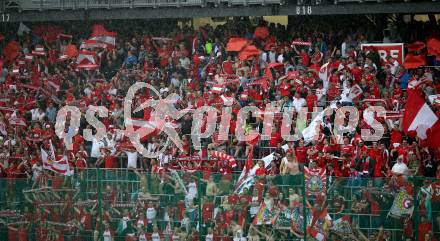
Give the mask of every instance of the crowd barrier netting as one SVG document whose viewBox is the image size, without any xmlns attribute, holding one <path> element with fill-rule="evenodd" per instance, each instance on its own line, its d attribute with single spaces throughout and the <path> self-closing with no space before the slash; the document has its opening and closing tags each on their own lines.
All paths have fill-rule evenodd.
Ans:
<svg viewBox="0 0 440 241">
<path fill-rule="evenodd" d="M 418 237 L 419 227 L 429 219 L 433 226 L 434 235 L 439 236 L 440 206 L 435 200 L 440 190 L 436 184 L 438 180 L 419 177 L 408 177 L 405 188 L 395 189 L 396 180 L 392 178 L 343 178 L 327 177 L 323 179 L 308 179 L 305 174 L 293 175 L 261 176 L 248 178 L 235 174 L 231 175 L 211 174 L 200 172 L 170 172 L 154 174 L 126 169 L 87 169 L 70 177 L 51 177 L 33 181 L 29 179 L 0 179 L 0 240 L 20 240 L 11 237 L 27 234 L 28 240 L 56 240 L 60 235 L 64 235 L 65 240 L 101 240 L 107 229 L 111 229 L 116 240 L 126 240 L 130 233 L 137 237 L 141 229 L 149 235 L 157 230 L 163 240 L 170 240 L 173 234 L 192 235 L 200 240 L 207 240 L 208 235 L 237 237 L 242 236 L 257 235 L 266 240 L 298 240 L 303 239 L 312 240 L 316 233 L 322 233 L 330 240 L 340 240 L 341 235 L 346 237 L 363 235 L 370 237 L 376 234 L 382 229 L 388 240 L 402 240 L 411 225 L 413 237 Z M 243 184 L 241 180 L 253 180 L 253 185 Z M 245 188 L 237 188 L 241 183 Z"/>
</svg>

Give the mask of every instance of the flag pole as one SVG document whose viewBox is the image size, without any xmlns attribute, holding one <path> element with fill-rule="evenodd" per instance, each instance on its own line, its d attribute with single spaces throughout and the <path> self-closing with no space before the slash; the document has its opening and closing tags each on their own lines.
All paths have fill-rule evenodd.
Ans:
<svg viewBox="0 0 440 241">
<path fill-rule="evenodd" d="M 307 209 L 306 204 L 307 206 L 306 197 L 307 199 L 305 184 L 306 186 L 305 179 L 305 173 L 303 170 L 301 177 L 302 175 L 302 186 L 301 186 L 303 194 L 303 220 L 304 238 L 302 239 L 307 240 Z"/>
</svg>

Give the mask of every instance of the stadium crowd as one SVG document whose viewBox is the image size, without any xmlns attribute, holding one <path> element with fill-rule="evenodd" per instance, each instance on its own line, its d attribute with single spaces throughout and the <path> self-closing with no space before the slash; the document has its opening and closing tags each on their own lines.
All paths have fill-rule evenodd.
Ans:
<svg viewBox="0 0 440 241">
<path fill-rule="evenodd" d="M 411 132 L 403 131 L 401 123 L 408 96 L 408 82 L 424 80 L 416 87 L 438 117 L 440 113 L 440 104 L 427 98 L 440 92 L 437 69 L 430 67 L 407 70 L 392 57 L 383 64 L 376 52 L 362 52 L 360 44 L 374 41 L 411 43 L 438 36 L 438 26 L 429 23 L 411 22 L 399 27 L 399 31 L 385 35 L 366 20 L 297 19 L 288 26 L 277 25 L 260 20 L 255 24 L 247 18 L 236 18 L 216 27 L 207 25 L 194 30 L 189 25 L 172 22 L 106 22 L 101 24 L 110 31 L 117 32 L 115 45 L 91 48 L 90 52 L 96 53 L 97 67 L 81 68 L 76 58 L 64 57 L 67 48 L 81 53 L 80 46 L 90 36 L 91 24 L 35 23 L 20 33 L 11 28 L 4 32 L 0 84 L 0 202 L 10 204 L 23 197 L 30 206 L 20 211 L 9 205 L 0 206 L 0 227 L 7 229 L 8 240 L 201 240 L 300 240 L 306 230 L 307 240 L 390 240 L 437 240 L 433 232 L 440 232 L 440 219 L 433 215 L 434 201 L 437 195 L 431 182 L 424 182 L 417 210 L 419 226 L 413 227 L 414 215 L 398 217 L 392 222 L 387 215 L 396 194 L 401 190 L 414 195 L 410 182 L 418 177 L 440 178 L 440 149 L 430 146 Z M 137 81 L 146 82 L 154 86 L 164 98 L 174 92 L 182 97 L 173 105 L 179 110 L 207 105 L 220 109 L 227 104 L 233 108 L 228 141 L 219 141 L 217 129 L 212 137 L 202 140 L 202 151 L 195 151 L 191 143 L 192 114 L 185 114 L 181 119 L 171 120 L 183 141 L 183 151 L 171 143 L 158 158 L 146 158 L 138 154 L 124 133 L 123 101 L 129 87 Z M 328 107 L 334 101 L 339 101 L 338 106 L 355 106 L 361 112 L 371 105 L 382 105 L 390 116 L 378 119 L 385 128 L 383 138 L 376 142 L 363 142 L 360 129 L 369 126 L 361 117 L 357 129 L 344 134 L 343 143 L 338 145 L 333 135 L 334 113 L 323 120 L 317 140 L 286 142 L 281 135 L 281 118 L 275 118 L 271 140 L 238 141 L 234 135 L 237 128 L 262 130 L 262 118 L 249 117 L 246 126 L 237 126 L 237 112 L 243 106 L 256 106 L 262 110 L 271 101 L 279 110 L 294 109 L 291 134 L 300 134 L 313 120 L 314 107 Z M 58 111 L 65 105 L 76 105 L 82 113 L 79 131 L 73 138 L 73 149 L 69 151 L 54 130 Z M 86 141 L 82 130 L 91 127 L 85 119 L 86 110 L 90 105 L 105 106 L 109 111 L 108 117 L 99 118 L 108 131 L 102 140 Z M 302 189 L 302 173 L 308 170 L 325 170 L 324 192 L 312 193 Z M 56 161 L 65 160 L 74 174 L 58 173 L 43 167 L 43 153 L 49 152 L 54 149 Z M 259 50 L 257 55 L 242 56 L 236 51 L 226 51 L 231 37 L 241 37 Z M 167 135 L 157 131 L 141 139 L 144 146 L 152 151 L 161 148 L 166 141 Z M 94 191 L 100 189 L 87 179 L 96 170 L 108 169 L 102 193 L 86 192 L 85 183 Z M 234 192 L 240 179 L 237 175 L 256 165 L 252 184 Z M 118 182 L 117 173 L 123 169 L 138 182 L 135 187 Z M 342 91 L 357 84 L 363 92 L 355 98 L 341 98 Z M 134 108 L 153 97 L 155 93 L 139 92 L 133 104 Z M 319 76 L 320 66 L 329 62 L 328 87 Z M 147 108 L 131 115 L 138 120 L 148 120 L 153 109 Z M 334 220 L 343 220 L 345 213 L 360 214 L 337 229 Z M 236 166 L 227 160 L 210 156 L 214 150 L 234 157 Z M 297 121 L 297 114 L 302 106 L 310 110 L 305 122 Z M 260 219 L 262 209 L 278 216 Z M 357 194 L 344 192 L 343 186 L 356 187 Z M 54 39 L 48 36 L 54 28 L 63 30 Z M 28 188 L 18 191 L 19 181 L 29 183 Z M 272 154 L 273 158 L 268 166 L 262 158 Z M 68 117 L 65 124 L 67 134 L 72 131 Z M 307 228 L 303 227 L 304 212 L 308 219 Z M 19 221 L 8 221 L 12 217 L 21 217 Z M 279 217 L 288 212 L 286 221 Z M 10 48 L 12 39 L 18 44 Z M 366 221 L 362 215 L 374 217 Z M 214 90 L 220 84 L 221 91 Z"/>
</svg>

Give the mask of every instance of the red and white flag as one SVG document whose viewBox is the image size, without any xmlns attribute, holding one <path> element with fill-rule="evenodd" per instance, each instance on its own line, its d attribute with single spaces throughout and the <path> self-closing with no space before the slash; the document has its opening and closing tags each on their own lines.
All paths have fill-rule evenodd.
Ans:
<svg viewBox="0 0 440 241">
<path fill-rule="evenodd" d="M 99 40 L 90 39 L 89 40 L 85 40 L 80 46 L 80 49 L 85 49 L 102 48 L 107 48 L 108 46 L 108 44 L 103 42 L 97 41 Z"/>
<path fill-rule="evenodd" d="M 221 95 L 220 97 L 222 101 L 223 104 L 227 106 L 231 106 L 233 104 L 234 100 L 234 98 L 233 97 L 229 97 L 224 95 Z"/>
<path fill-rule="evenodd" d="M 355 99 L 360 96 L 363 92 L 359 85 L 357 84 L 353 86 L 352 86 L 349 92 L 349 96 L 351 99 Z"/>
<path fill-rule="evenodd" d="M 440 147 L 440 138 L 437 137 L 440 133 L 440 124 L 439 119 L 436 115 L 426 103 L 424 99 L 420 95 L 418 91 L 409 91 L 408 97 L 403 117 L 402 126 L 405 133 L 415 131 L 420 139 L 425 140 L 428 146 L 435 147 Z"/>
<path fill-rule="evenodd" d="M 77 59 L 78 68 L 91 69 L 96 69 L 98 66 L 98 61 L 97 56 L 95 52 L 85 50 L 81 50 Z"/>
<path fill-rule="evenodd" d="M 69 175 L 71 174 L 73 170 L 71 172 L 67 158 L 67 157 L 64 156 L 61 160 L 56 160 L 55 151 L 54 153 L 54 148 L 51 141 L 49 141 L 49 150 L 47 151 L 40 147 L 41 151 L 41 157 L 43 164 L 43 168 L 49 170 L 50 170 L 59 174 L 65 175 Z"/>
<path fill-rule="evenodd" d="M 307 230 L 310 235 L 315 239 L 319 241 L 325 241 L 326 239 L 325 235 L 316 229 L 312 227 Z"/>
<path fill-rule="evenodd" d="M 33 51 L 32 50 L 32 55 L 41 56 L 45 56 L 46 54 L 46 52 L 43 46 L 41 45 L 37 45 Z"/>
<path fill-rule="evenodd" d="M 211 153 L 211 157 L 220 159 L 221 160 L 227 161 L 230 166 L 234 168 L 235 167 L 237 166 L 236 160 L 231 156 L 226 154 L 226 153 L 218 151 L 212 151 Z"/>
<path fill-rule="evenodd" d="M 293 41 L 292 40 L 291 45 L 307 46 L 311 46 L 312 43 L 311 42 L 301 41 Z"/>
<path fill-rule="evenodd" d="M 117 33 L 108 31 L 107 30 L 104 26 L 99 24 L 95 24 L 92 29 L 92 32 L 90 40 L 94 40 L 107 44 L 106 48 L 114 48 L 116 44 L 116 39 Z"/>
<path fill-rule="evenodd" d="M 223 92 L 224 86 L 220 84 L 214 84 L 212 87 L 211 92 L 215 94 L 221 94 Z"/>
</svg>

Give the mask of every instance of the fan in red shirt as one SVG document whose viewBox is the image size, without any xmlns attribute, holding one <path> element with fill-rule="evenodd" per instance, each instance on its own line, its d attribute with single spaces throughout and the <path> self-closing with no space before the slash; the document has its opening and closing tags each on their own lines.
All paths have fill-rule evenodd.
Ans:
<svg viewBox="0 0 440 241">
<path fill-rule="evenodd" d="M 234 74 L 234 70 L 233 68 L 234 62 L 230 59 L 233 58 L 229 55 L 228 54 L 227 60 L 222 63 L 222 69 L 224 74 L 230 75 Z"/>
<path fill-rule="evenodd" d="M 300 139 L 298 143 L 298 147 L 295 148 L 295 153 L 297 160 L 299 164 L 303 164 L 306 163 L 307 153 L 308 148 L 305 146 L 304 145 L 304 140 L 302 139 Z"/>
<path fill-rule="evenodd" d="M 263 176 L 267 175 L 267 171 L 265 167 L 264 162 L 265 161 L 261 160 L 259 161 L 258 162 L 258 168 L 255 173 L 256 176 Z"/>
<path fill-rule="evenodd" d="M 118 152 L 114 155 L 111 155 L 111 151 L 109 148 L 103 147 L 100 150 L 102 156 L 97 160 L 96 165 L 97 166 L 103 165 L 101 164 L 104 163 L 104 168 L 108 169 L 117 168 L 118 168 L 118 163 L 117 156 L 122 152 Z"/>
<path fill-rule="evenodd" d="M 291 86 L 286 79 L 283 79 L 281 83 L 278 85 L 278 89 L 280 92 L 281 96 L 290 96 L 291 94 L 290 89 L 291 91 Z"/>
</svg>

